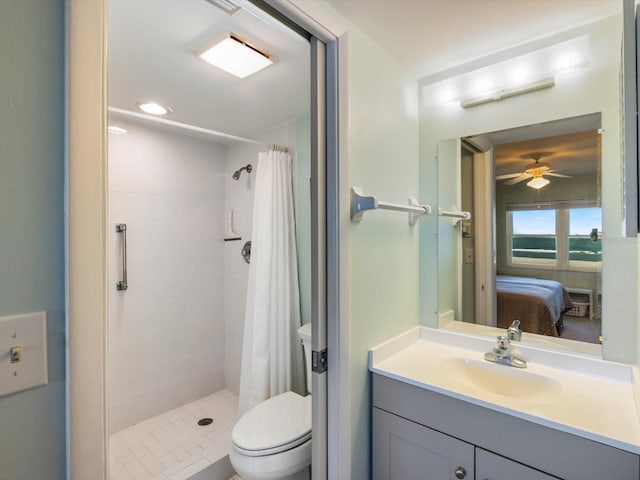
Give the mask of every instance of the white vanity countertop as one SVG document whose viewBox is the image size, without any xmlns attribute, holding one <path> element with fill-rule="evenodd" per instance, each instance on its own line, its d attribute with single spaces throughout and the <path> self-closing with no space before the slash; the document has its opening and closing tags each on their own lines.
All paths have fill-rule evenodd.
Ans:
<svg viewBox="0 0 640 480">
<path fill-rule="evenodd" d="M 640 455 L 640 417 L 637 367 L 605 361 L 592 356 L 544 349 L 512 342 L 512 347 L 515 353 L 527 359 L 529 365 L 524 369 L 484 361 L 484 353 L 495 347 L 495 341 L 489 338 L 423 327 L 415 327 L 407 332 L 369 350 L 369 368 L 371 372 L 456 398 L 542 425 Z"/>
</svg>

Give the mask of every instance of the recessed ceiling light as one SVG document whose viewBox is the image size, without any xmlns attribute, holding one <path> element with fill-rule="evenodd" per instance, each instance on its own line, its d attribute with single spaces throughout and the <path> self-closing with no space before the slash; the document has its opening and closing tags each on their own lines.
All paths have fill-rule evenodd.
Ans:
<svg viewBox="0 0 640 480">
<path fill-rule="evenodd" d="M 168 114 L 166 113 L 172 112 L 170 108 L 163 106 L 155 102 L 150 102 L 146 103 L 136 103 L 137 108 L 144 112 L 149 114 L 162 116 Z"/>
<path fill-rule="evenodd" d="M 217 42 L 211 46 L 198 53 L 198 57 L 210 64 L 222 69 L 240 78 L 244 78 L 256 72 L 265 68 L 274 63 L 272 57 L 265 51 L 241 38 L 233 33 L 228 33 L 222 40 Z"/>
<path fill-rule="evenodd" d="M 127 130 L 123 128 L 116 126 L 108 126 L 108 130 L 110 133 L 119 134 L 126 134 L 127 132 Z"/>
</svg>

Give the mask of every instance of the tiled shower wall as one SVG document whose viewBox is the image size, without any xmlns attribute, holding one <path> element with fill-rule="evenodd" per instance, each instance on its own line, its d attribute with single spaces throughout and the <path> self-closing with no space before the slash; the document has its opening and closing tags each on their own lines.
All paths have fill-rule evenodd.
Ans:
<svg viewBox="0 0 640 480">
<path fill-rule="evenodd" d="M 117 124 L 129 130 L 125 135 L 109 134 L 109 222 L 108 226 L 109 258 L 109 427 L 112 432 L 218 390 L 224 386 L 224 246 L 223 237 L 225 147 L 211 142 L 118 120 Z M 114 224 L 127 223 L 128 261 L 128 291 L 117 292 L 115 286 L 121 272 L 120 261 L 121 239 Z"/>
</svg>

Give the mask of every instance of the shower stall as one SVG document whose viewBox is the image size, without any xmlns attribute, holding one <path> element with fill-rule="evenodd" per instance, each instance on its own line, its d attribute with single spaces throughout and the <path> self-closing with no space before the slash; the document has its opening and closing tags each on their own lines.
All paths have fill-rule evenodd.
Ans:
<svg viewBox="0 0 640 480">
<path fill-rule="evenodd" d="M 225 479 L 233 473 L 227 459 L 230 446 L 230 432 L 237 418 L 248 266 L 241 253 L 243 244 L 251 239 L 254 181 L 249 166 L 266 147 L 253 143 L 222 144 L 115 117 L 109 121 L 127 132 L 109 134 L 109 274 L 109 414 L 111 479 L 118 480 L 163 473 L 170 478 L 190 478 L 188 474 L 205 471 L 210 479 Z M 310 291 L 308 203 L 309 148 L 308 121 L 303 119 L 275 126 L 255 138 L 287 145 L 296 160 L 295 194 L 300 292 Z M 234 211 L 232 229 L 240 238 L 224 239 L 230 211 Z M 309 321 L 308 295 L 300 294 L 303 322 Z M 126 266 L 127 289 L 118 288 Z M 115 225 L 126 225 L 126 239 Z M 242 177 L 233 173 L 242 169 Z"/>
<path fill-rule="evenodd" d="M 108 139 L 108 361 L 108 412 L 110 476 L 112 480 L 175 479 L 224 480 L 234 473 L 228 460 L 232 428 L 237 420 L 250 252 L 252 229 L 255 177 L 260 156 L 272 143 L 286 147 L 292 156 L 301 322 L 310 322 L 311 298 L 309 60 L 309 43 L 241 10 L 230 16 L 203 0 L 109 2 Z M 275 64 L 253 76 L 239 80 L 206 64 L 194 53 L 206 38 L 226 29 L 254 35 L 277 53 Z M 153 118 L 136 110 L 151 97 L 172 102 L 165 117 Z M 296 369 L 302 372 L 302 349 Z"/>
</svg>

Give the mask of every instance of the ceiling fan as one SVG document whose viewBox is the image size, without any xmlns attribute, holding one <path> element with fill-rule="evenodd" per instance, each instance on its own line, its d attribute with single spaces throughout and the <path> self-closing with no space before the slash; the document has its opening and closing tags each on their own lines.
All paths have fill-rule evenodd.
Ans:
<svg viewBox="0 0 640 480">
<path fill-rule="evenodd" d="M 537 190 L 542 188 L 550 183 L 549 179 L 545 178 L 545 175 L 563 178 L 572 178 L 571 176 L 558 173 L 550 168 L 549 164 L 540 162 L 540 159 L 551 154 L 547 152 L 537 152 L 526 155 L 530 158 L 535 161 L 527 167 L 524 171 L 520 173 L 501 175 L 497 176 L 496 180 L 510 179 L 503 183 L 506 185 L 514 185 L 527 179 L 531 179 L 526 185 Z"/>
</svg>

